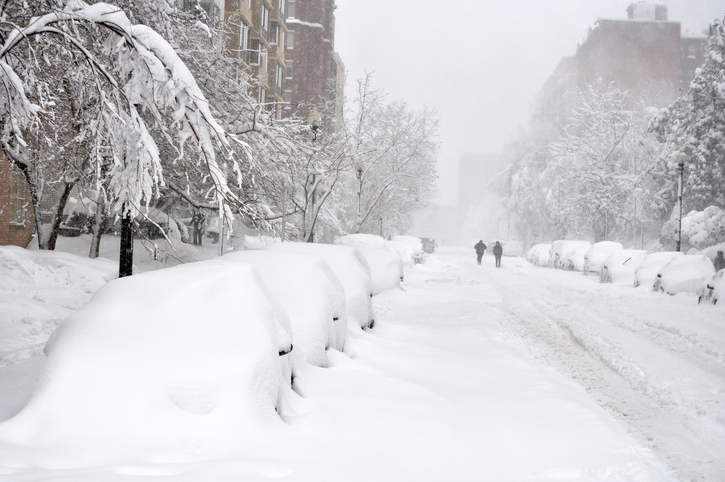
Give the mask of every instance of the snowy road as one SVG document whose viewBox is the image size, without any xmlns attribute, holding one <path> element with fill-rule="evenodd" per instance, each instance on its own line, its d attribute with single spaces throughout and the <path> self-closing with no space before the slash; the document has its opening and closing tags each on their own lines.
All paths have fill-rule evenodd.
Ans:
<svg viewBox="0 0 725 482">
<path fill-rule="evenodd" d="M 497 270 L 490 255 L 477 267 L 472 249 L 442 249 L 406 274 L 406 290 L 387 290 L 374 298 L 378 321 L 372 331 L 351 330 L 344 353 L 329 351 L 329 368 L 303 366 L 280 408 L 281 419 L 261 436 L 243 437 L 248 448 L 223 460 L 194 459 L 182 465 L 149 460 L 85 467 L 0 467 L 0 476 L 15 481 L 47 480 L 110 481 L 149 478 L 178 481 L 223 480 L 354 481 L 622 481 L 651 482 L 725 479 L 725 307 L 698 306 L 693 295 L 671 297 L 626 286 L 604 285 L 582 274 L 537 268 L 518 258 L 503 258 L 503 267 Z M 42 318 L 49 305 L 29 311 L 28 302 L 15 294 L 0 298 L 4 313 L 27 312 L 24 319 L 0 332 L 0 346 L 12 351 L 0 366 L 0 414 L 27 399 L 31 377 L 43 362 L 37 333 L 51 333 L 55 320 Z M 79 290 L 75 299 L 68 293 L 63 305 L 74 306 L 89 296 L 87 290 Z"/>
<path fill-rule="evenodd" d="M 505 259 L 504 269 L 494 270 L 491 258 L 479 270 L 467 251 L 468 258 L 462 264 L 459 257 L 439 260 L 457 267 L 456 283 L 479 283 L 485 292 L 486 304 L 495 310 L 502 326 L 508 328 L 535 358 L 576 381 L 604 408 L 627 427 L 639 442 L 653 450 L 673 471 L 680 480 L 725 480 L 725 320 L 725 310 L 711 306 L 696 306 L 696 297 L 684 294 L 672 297 L 624 286 L 602 285 L 592 276 L 533 267 L 521 260 Z M 430 282 L 445 281 L 431 278 Z"/>
</svg>

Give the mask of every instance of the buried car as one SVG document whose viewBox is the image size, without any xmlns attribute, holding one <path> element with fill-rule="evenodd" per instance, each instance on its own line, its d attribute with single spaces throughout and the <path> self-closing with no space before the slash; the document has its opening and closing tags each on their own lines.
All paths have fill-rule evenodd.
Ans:
<svg viewBox="0 0 725 482">
<path fill-rule="evenodd" d="M 373 290 L 370 269 L 363 255 L 354 247 L 316 243 L 285 242 L 268 245 L 263 249 L 316 255 L 325 260 L 336 275 L 344 287 L 348 321 L 353 322 L 362 328 L 372 328 L 374 324 L 374 313 L 372 305 Z"/>
<path fill-rule="evenodd" d="M 558 269 L 564 269 L 568 266 L 567 257 L 568 253 L 574 251 L 576 253 L 580 253 L 582 269 L 583 267 L 583 255 L 591 246 L 591 242 L 580 240 L 557 240 L 552 243 L 550 253 L 549 262 L 549 266 Z"/>
<path fill-rule="evenodd" d="M 537 266 L 549 266 L 549 261 L 552 244 L 540 243 L 531 247 L 527 253 L 526 258 L 529 262 Z"/>
<path fill-rule="evenodd" d="M 720 270 L 704 282 L 702 284 L 698 294 L 699 296 L 698 303 L 707 302 L 714 304 L 717 304 L 721 300 L 725 299 L 725 270 Z"/>
<path fill-rule="evenodd" d="M 593 244 L 585 254 L 583 268 L 584 274 L 593 273 L 597 274 L 599 273 L 604 262 L 611 253 L 622 251 L 623 247 L 621 243 L 610 241 L 602 241 Z"/>
<path fill-rule="evenodd" d="M 673 258 L 661 268 L 656 276 L 653 287 L 654 291 L 664 292 L 673 295 L 682 292 L 698 293 L 704 281 L 715 274 L 714 266 L 708 257 L 703 255 L 688 255 Z"/>
<path fill-rule="evenodd" d="M 347 319 L 344 288 L 338 278 L 326 262 L 318 256 L 297 253 L 273 252 L 262 250 L 248 250 L 231 253 L 224 256 L 224 261 L 237 261 L 250 264 L 256 267 L 264 285 L 286 310 L 290 321 L 294 349 L 292 356 L 294 362 L 300 358 L 313 365 L 320 366 L 327 366 L 326 349 L 331 348 L 343 351 L 347 330 Z"/>
<path fill-rule="evenodd" d="M 683 252 L 676 252 L 668 251 L 664 252 L 649 253 L 635 270 L 634 284 L 635 288 L 641 286 L 650 287 L 654 285 L 655 279 L 661 268 L 674 258 L 684 256 Z"/>
<path fill-rule="evenodd" d="M 599 274 L 599 281 L 603 283 L 633 284 L 635 271 L 648 254 L 646 250 L 624 250 L 614 252 L 609 255 L 602 264 Z"/>
</svg>

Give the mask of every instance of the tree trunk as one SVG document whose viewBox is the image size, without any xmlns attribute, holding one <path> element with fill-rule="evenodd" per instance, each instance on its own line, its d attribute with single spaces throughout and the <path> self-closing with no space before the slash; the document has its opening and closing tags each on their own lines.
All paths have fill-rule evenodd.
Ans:
<svg viewBox="0 0 725 482">
<path fill-rule="evenodd" d="M 96 209 L 92 231 L 92 240 L 89 253 L 89 258 L 99 258 L 100 243 L 103 232 L 103 227 L 106 218 L 105 213 L 105 203 L 103 195 L 100 191 L 97 196 Z"/>
<path fill-rule="evenodd" d="M 47 240 L 43 240 L 44 247 L 40 248 L 40 234 L 39 237 L 39 249 L 55 250 L 57 238 L 58 238 L 60 226 L 63 220 L 63 213 L 71 192 L 77 181 L 73 181 L 71 182 L 65 182 L 64 189 L 58 201 L 52 221 L 52 225 Z"/>
</svg>

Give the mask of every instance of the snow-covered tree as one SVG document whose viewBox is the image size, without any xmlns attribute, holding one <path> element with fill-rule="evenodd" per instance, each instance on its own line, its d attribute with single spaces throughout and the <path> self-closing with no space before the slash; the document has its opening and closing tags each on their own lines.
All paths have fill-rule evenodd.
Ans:
<svg viewBox="0 0 725 482">
<path fill-rule="evenodd" d="M 667 147 L 670 175 L 667 181 L 663 183 L 663 192 L 670 194 L 662 209 L 664 215 L 668 214 L 676 202 L 677 178 L 672 155 L 682 149 L 688 156 L 688 162 L 685 168 L 685 176 L 683 201 L 685 212 L 692 209 L 700 211 L 712 205 L 725 207 L 725 21 L 716 20 L 710 27 L 707 53 L 704 64 L 698 69 L 687 93 L 662 112 L 652 123 L 652 128 Z"/>
</svg>

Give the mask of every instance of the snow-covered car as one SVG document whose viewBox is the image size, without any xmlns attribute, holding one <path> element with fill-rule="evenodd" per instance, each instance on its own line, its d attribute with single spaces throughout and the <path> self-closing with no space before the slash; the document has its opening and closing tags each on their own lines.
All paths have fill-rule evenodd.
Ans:
<svg viewBox="0 0 725 482">
<path fill-rule="evenodd" d="M 672 295 L 682 292 L 698 293 L 704 281 L 711 277 L 715 274 L 714 266 L 708 257 L 703 255 L 688 255 L 671 259 L 667 264 L 662 267 L 656 276 L 653 288 L 656 291 L 664 292 Z"/>
<path fill-rule="evenodd" d="M 253 266 L 226 262 L 222 259 L 182 265 L 114 280 L 101 287 L 86 305 L 60 323 L 45 346 L 46 357 L 29 402 L 20 413 L 0 425 L 0 440 L 17 440 L 20 433 L 25 457 L 36 457 L 44 463 L 83 464 L 88 460 L 88 447 L 93 447 L 93 460 L 114 461 L 142 457 L 150 459 L 186 460 L 202 446 L 205 457 L 221 457 L 244 446 L 238 434 L 274 428 L 279 422 L 280 401 L 290 389 L 290 354 L 292 344 L 286 312 L 268 296 Z M 4 445 L 4 457 L 12 456 Z"/>
<path fill-rule="evenodd" d="M 403 263 L 397 250 L 390 246 L 390 242 L 386 241 L 382 237 L 368 234 L 354 234 L 339 237 L 332 243 L 338 245 L 356 247 L 365 258 L 370 269 L 373 288 L 373 294 L 378 294 L 379 292 L 397 287 L 404 279 Z"/>
<path fill-rule="evenodd" d="M 559 269 L 564 269 L 566 266 L 566 256 L 571 251 L 577 251 L 581 252 L 581 262 L 583 268 L 583 255 L 591 246 L 591 242 L 580 240 L 557 240 L 552 243 L 550 253 L 549 262 L 549 266 Z"/>
<path fill-rule="evenodd" d="M 504 251 L 503 256 L 515 257 L 524 255 L 524 247 L 522 241 L 512 240 L 507 241 L 501 241 Z M 491 245 L 491 246 L 495 246 L 495 240 Z"/>
<path fill-rule="evenodd" d="M 569 250 L 564 256 L 560 263 L 561 269 L 572 271 L 583 271 L 585 261 L 584 257 L 589 248 L 590 247 L 584 246 Z"/>
<path fill-rule="evenodd" d="M 713 304 L 717 304 L 719 300 L 725 299 L 725 270 L 720 270 L 704 282 L 702 284 L 698 294 L 699 296 L 698 303 L 708 302 Z"/>
<path fill-rule="evenodd" d="M 230 253 L 224 256 L 223 260 L 250 264 L 256 267 L 264 285 L 286 310 L 290 321 L 294 349 L 292 354 L 293 360 L 301 359 L 313 365 L 320 366 L 327 366 L 326 350 L 331 347 L 339 351 L 343 350 L 347 332 L 347 319 L 344 288 L 338 278 L 326 262 L 318 256 L 297 253 L 273 252 L 262 250 L 249 250 Z"/>
<path fill-rule="evenodd" d="M 604 262 L 612 253 L 621 251 L 624 249 L 621 243 L 610 241 L 602 241 L 593 244 L 585 254 L 584 257 L 584 264 L 583 268 L 584 274 L 593 273 L 597 274 L 599 273 Z"/>
<path fill-rule="evenodd" d="M 434 239 L 430 238 L 423 237 L 422 239 L 421 237 L 422 248 L 425 253 L 430 254 L 434 253 L 435 249 L 437 246 L 437 244 Z"/>
<path fill-rule="evenodd" d="M 392 237 L 390 244 L 399 254 L 405 266 L 410 266 L 408 265 L 423 263 L 425 259 L 425 253 L 423 250 L 423 245 L 419 237 L 403 235 L 400 235 Z"/>
<path fill-rule="evenodd" d="M 348 322 L 352 322 L 363 328 L 372 328 L 374 324 L 374 313 L 372 305 L 373 290 L 370 269 L 365 258 L 358 249 L 348 246 L 317 243 L 284 242 L 265 246 L 265 250 L 283 251 L 316 255 L 325 260 L 343 285 L 345 292 Z"/>
<path fill-rule="evenodd" d="M 635 271 L 648 254 L 646 250 L 636 250 L 622 249 L 624 250 L 614 252 L 609 255 L 602 264 L 599 274 L 599 279 L 601 283 L 633 284 Z"/>
<path fill-rule="evenodd" d="M 537 266 L 549 266 L 549 261 L 552 244 L 540 243 L 531 247 L 527 253 L 526 258 L 529 262 Z"/>
<path fill-rule="evenodd" d="M 664 252 L 649 253 L 635 270 L 634 282 L 634 286 L 637 287 L 641 286 L 651 288 L 653 287 L 656 277 L 661 268 L 673 258 L 684 256 L 683 252 L 677 252 L 668 251 Z"/>
</svg>

